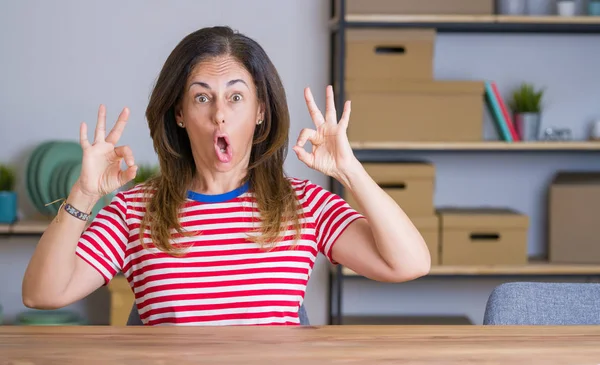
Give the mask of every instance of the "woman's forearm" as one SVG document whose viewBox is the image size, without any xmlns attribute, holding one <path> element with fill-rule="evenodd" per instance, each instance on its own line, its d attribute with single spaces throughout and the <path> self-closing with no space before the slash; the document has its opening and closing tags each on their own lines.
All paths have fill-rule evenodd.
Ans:
<svg viewBox="0 0 600 365">
<path fill-rule="evenodd" d="M 349 193 L 353 196 L 360 208 L 361 213 L 367 218 L 378 250 L 383 260 L 395 271 L 414 269 L 418 271 L 429 270 L 431 262 L 429 251 L 423 237 L 405 213 L 391 197 L 383 190 L 378 185 L 369 175 L 357 160 L 344 170 L 343 176 L 338 179 Z"/>
<path fill-rule="evenodd" d="M 76 258 L 75 251 L 78 240 L 85 227 L 85 222 L 71 216 L 61 209 L 58 215 L 58 220 L 54 220 L 43 234 L 32 256 L 23 278 L 22 287 L 23 301 L 27 307 L 36 308 L 61 307 L 64 301 L 62 296 L 71 280 L 74 271 Z M 96 201 L 86 196 L 75 187 L 66 201 L 79 209 L 90 212 Z"/>
</svg>

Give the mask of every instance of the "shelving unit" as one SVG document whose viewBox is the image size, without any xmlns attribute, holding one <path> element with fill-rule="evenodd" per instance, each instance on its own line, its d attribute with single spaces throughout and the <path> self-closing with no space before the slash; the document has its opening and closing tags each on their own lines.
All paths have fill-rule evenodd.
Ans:
<svg viewBox="0 0 600 365">
<path fill-rule="evenodd" d="M 50 223 L 51 223 L 51 219 L 46 219 L 40 218 L 38 219 L 31 219 L 20 221 L 18 221 L 13 224 L 0 224 L 0 236 L 41 236 L 47 228 Z"/>
<path fill-rule="evenodd" d="M 350 144 L 354 151 L 375 150 L 423 151 L 448 151 L 533 151 L 600 151 L 600 142 L 586 142 L 582 141 L 566 142 L 543 141 L 535 142 L 518 142 L 485 141 L 481 142 L 354 142 Z"/>
<path fill-rule="evenodd" d="M 457 15 L 368 15 L 346 14 L 346 0 L 331 0 L 332 17 L 330 21 L 331 45 L 330 81 L 336 93 L 336 105 L 342 105 L 346 99 L 345 78 L 346 30 L 353 28 L 434 28 L 438 33 L 520 34 L 600 34 L 600 17 L 583 16 L 571 17 L 546 16 L 542 17 L 490 15 L 483 16 Z M 600 142 L 592 141 L 560 141 L 513 142 L 493 141 L 467 142 L 389 142 L 351 143 L 357 158 L 363 162 L 374 162 L 378 160 L 394 161 L 399 160 L 408 152 L 483 152 L 580 153 L 591 153 L 600 152 Z M 585 277 L 590 281 L 600 278 L 600 265 L 559 265 L 533 259 L 525 266 L 433 266 L 430 272 L 423 280 L 430 277 L 440 278 L 475 277 Z M 329 324 L 343 324 L 342 299 L 344 280 L 352 280 L 367 279 L 338 264 L 330 273 Z M 335 180 L 331 178 L 331 188 L 334 193 L 343 196 L 343 187 Z M 338 119 L 342 111 L 338 110 Z"/>
<path fill-rule="evenodd" d="M 541 16 L 537 17 L 529 16 L 478 15 L 390 15 L 384 14 L 364 15 L 348 14 L 344 17 L 343 28 L 396 28 L 400 27 L 411 28 L 434 28 L 439 32 L 449 32 L 506 33 L 577 33 L 581 34 L 590 33 L 594 34 L 600 32 L 600 17 L 586 16 L 567 17 L 549 16 Z M 331 22 L 332 29 L 336 31 L 341 30 L 339 17 Z"/>
<path fill-rule="evenodd" d="M 426 280 L 430 278 L 446 279 L 450 280 L 456 278 L 502 278 L 527 277 L 531 278 L 540 277 L 583 277 L 588 282 L 597 282 L 600 278 L 600 265 L 555 264 L 551 264 L 541 260 L 533 259 L 526 265 L 519 266 L 511 265 L 483 265 L 461 266 L 447 266 L 441 265 L 432 267 L 428 275 L 418 280 Z M 330 324 L 344 324 L 344 316 L 342 310 L 342 302 L 343 280 L 370 280 L 345 267 L 339 265 L 332 268 L 330 274 L 331 295 L 330 300 Z M 377 322 L 376 316 L 350 316 L 349 321 L 366 321 Z M 391 318 L 386 318 L 385 321 L 391 321 Z"/>
<path fill-rule="evenodd" d="M 529 264 L 516 266 L 514 265 L 483 265 L 461 266 L 433 266 L 427 276 L 484 276 L 507 275 L 568 275 L 600 276 L 600 265 L 587 265 L 583 264 L 579 265 L 571 264 L 552 264 L 539 260 L 532 260 Z M 342 267 L 341 274 L 347 277 L 354 276 L 359 276 L 358 274 L 346 267 Z"/>
</svg>

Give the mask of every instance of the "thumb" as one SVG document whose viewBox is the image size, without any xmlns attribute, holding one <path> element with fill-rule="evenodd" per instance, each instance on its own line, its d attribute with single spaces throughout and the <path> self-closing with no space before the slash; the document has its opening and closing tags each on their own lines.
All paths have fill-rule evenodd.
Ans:
<svg viewBox="0 0 600 365">
<path fill-rule="evenodd" d="M 121 170 L 119 173 L 119 181 L 121 185 L 122 186 L 134 179 L 137 173 L 137 165 L 134 165 L 129 167 L 125 170 Z"/>
<path fill-rule="evenodd" d="M 314 162 L 314 156 L 306 151 L 305 149 L 299 146 L 294 146 L 293 149 L 296 153 L 299 160 L 306 164 L 308 167 L 312 167 Z"/>
</svg>

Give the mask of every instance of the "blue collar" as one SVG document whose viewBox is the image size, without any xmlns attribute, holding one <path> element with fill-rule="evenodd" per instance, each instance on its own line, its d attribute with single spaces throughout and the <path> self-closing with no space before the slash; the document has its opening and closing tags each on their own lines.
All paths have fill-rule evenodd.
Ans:
<svg viewBox="0 0 600 365">
<path fill-rule="evenodd" d="M 227 201 L 236 198 L 241 195 L 245 193 L 249 190 L 249 182 L 247 182 L 235 190 L 221 194 L 217 194 L 213 195 L 203 194 L 192 191 L 187 191 L 187 197 L 192 200 L 203 203 L 219 203 Z"/>
</svg>

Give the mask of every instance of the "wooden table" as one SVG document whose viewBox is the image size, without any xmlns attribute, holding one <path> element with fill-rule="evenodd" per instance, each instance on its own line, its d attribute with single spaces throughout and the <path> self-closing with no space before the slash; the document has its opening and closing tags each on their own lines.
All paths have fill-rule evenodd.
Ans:
<svg viewBox="0 0 600 365">
<path fill-rule="evenodd" d="M 600 327 L 508 327 L 486 326 L 335 326 L 313 327 L 102 327 L 85 326 L 71 327 L 18 327 L 0 326 L 0 364 L 22 365 L 53 364 L 179 364 L 286 364 L 350 363 L 355 364 L 516 364 L 600 364 Z"/>
</svg>

